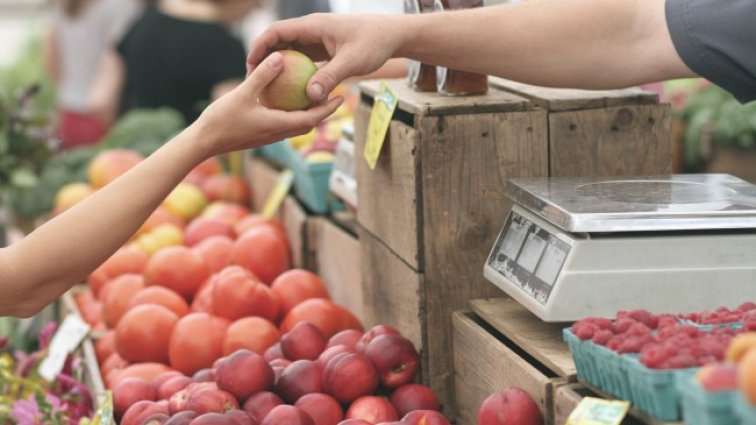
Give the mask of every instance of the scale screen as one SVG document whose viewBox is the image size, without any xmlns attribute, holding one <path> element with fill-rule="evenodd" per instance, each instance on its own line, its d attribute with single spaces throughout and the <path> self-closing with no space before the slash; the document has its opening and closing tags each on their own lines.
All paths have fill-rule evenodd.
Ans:
<svg viewBox="0 0 756 425">
<path fill-rule="evenodd" d="M 488 265 L 518 287 L 543 304 L 547 302 L 559 274 L 570 251 L 570 245 L 536 224 L 514 211 L 510 215 L 494 247 L 488 260 Z"/>
</svg>

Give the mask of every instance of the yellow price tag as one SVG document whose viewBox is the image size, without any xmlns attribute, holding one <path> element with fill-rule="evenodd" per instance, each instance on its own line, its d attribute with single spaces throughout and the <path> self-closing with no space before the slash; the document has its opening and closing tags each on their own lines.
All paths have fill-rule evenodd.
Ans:
<svg viewBox="0 0 756 425">
<path fill-rule="evenodd" d="M 378 94 L 375 98 L 371 113 L 367 131 L 366 143 L 364 150 L 364 156 L 371 170 L 376 168 L 375 167 L 388 130 L 393 113 L 398 103 L 398 95 L 383 81 Z"/>
<path fill-rule="evenodd" d="M 294 179 L 294 175 L 292 170 L 286 169 L 280 173 L 276 184 L 268 196 L 261 210 L 261 215 L 267 218 L 272 218 L 277 212 L 286 196 L 289 192 Z"/>
<path fill-rule="evenodd" d="M 630 406 L 630 402 L 617 400 L 609 400 L 591 397 L 584 397 L 575 409 L 570 415 L 565 425 L 619 425 L 627 414 Z"/>
</svg>

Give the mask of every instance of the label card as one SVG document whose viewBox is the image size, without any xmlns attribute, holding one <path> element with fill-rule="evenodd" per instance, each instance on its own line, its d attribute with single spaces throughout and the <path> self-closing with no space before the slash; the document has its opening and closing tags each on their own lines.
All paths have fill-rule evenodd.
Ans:
<svg viewBox="0 0 756 425">
<path fill-rule="evenodd" d="M 381 82 L 380 90 L 375 98 L 370 117 L 367 132 L 366 143 L 364 149 L 364 156 L 371 170 L 375 169 L 391 120 L 394 111 L 398 103 L 398 96 L 385 82 Z"/>
<path fill-rule="evenodd" d="M 261 210 L 261 215 L 267 218 L 271 218 L 275 216 L 286 196 L 289 192 L 293 183 L 294 177 L 293 170 L 287 169 L 280 173 L 276 184 L 268 196 Z"/>
<path fill-rule="evenodd" d="M 570 415 L 565 425 L 619 425 L 626 415 L 630 406 L 630 401 L 611 400 L 589 397 L 585 397 Z"/>
</svg>

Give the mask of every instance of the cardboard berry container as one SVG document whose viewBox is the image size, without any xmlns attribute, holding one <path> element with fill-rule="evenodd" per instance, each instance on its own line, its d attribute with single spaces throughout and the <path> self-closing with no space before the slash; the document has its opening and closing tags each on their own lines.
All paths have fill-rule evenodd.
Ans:
<svg viewBox="0 0 756 425">
<path fill-rule="evenodd" d="M 277 142 L 256 149 L 255 152 L 262 157 L 281 167 L 286 167 L 289 161 L 289 154 L 290 150 L 286 148 L 289 146 L 289 142 L 285 140 Z"/>
<path fill-rule="evenodd" d="M 676 421 L 680 419 L 680 394 L 678 390 L 678 382 L 699 368 L 655 370 L 647 367 L 637 358 L 625 358 L 629 362 L 628 375 L 631 395 L 630 399 L 637 407 L 655 418 L 665 421 Z"/>
<path fill-rule="evenodd" d="M 737 391 L 725 391 L 711 392 L 704 389 L 694 378 L 694 373 L 687 373 L 678 382 L 678 390 L 681 397 L 682 417 L 684 418 L 686 425 L 727 425 L 736 424 L 737 420 L 734 406 L 736 398 Z"/>
<path fill-rule="evenodd" d="M 742 393 L 738 391 L 734 397 L 735 415 L 737 420 L 736 424 L 743 425 L 756 425 L 756 406 L 749 403 L 745 398 Z"/>
<path fill-rule="evenodd" d="M 569 349 L 575 363 L 578 377 L 596 386 L 600 386 L 600 376 L 595 357 L 594 343 L 590 341 L 582 341 L 572 332 L 570 328 L 565 328 L 563 331 L 563 338 Z"/>
</svg>

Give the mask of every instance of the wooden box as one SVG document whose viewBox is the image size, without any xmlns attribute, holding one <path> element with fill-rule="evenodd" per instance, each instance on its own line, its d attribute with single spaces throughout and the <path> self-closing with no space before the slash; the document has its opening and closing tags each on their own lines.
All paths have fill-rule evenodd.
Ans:
<svg viewBox="0 0 756 425">
<path fill-rule="evenodd" d="M 522 388 L 532 396 L 540 408 L 546 424 L 555 424 L 555 394 L 560 387 L 575 381 L 576 377 L 574 363 L 567 347 L 561 340 L 561 329 L 564 325 L 544 323 L 511 299 L 486 299 L 471 301 L 472 312 L 457 312 L 453 313 L 454 357 L 457 421 L 458 425 L 475 425 L 479 407 L 489 395 L 511 386 Z"/>
</svg>

